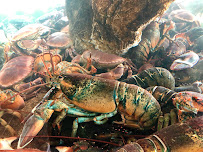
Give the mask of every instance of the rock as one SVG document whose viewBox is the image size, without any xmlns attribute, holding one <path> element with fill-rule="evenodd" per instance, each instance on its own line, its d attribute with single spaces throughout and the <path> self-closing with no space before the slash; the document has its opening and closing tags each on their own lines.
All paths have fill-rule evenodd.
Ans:
<svg viewBox="0 0 203 152">
<path fill-rule="evenodd" d="M 170 5 L 174 0 L 113 0 L 115 1 L 107 0 L 66 0 L 66 12 L 69 20 L 70 28 L 70 33 L 72 38 L 74 42 L 74 46 L 77 52 L 80 53 L 87 49 L 98 49 L 104 52 L 106 52 L 119 55 L 125 53 L 130 47 L 135 46 L 140 42 L 142 31 L 143 28 L 154 19 L 159 16 L 163 14 L 164 12 Z"/>
</svg>

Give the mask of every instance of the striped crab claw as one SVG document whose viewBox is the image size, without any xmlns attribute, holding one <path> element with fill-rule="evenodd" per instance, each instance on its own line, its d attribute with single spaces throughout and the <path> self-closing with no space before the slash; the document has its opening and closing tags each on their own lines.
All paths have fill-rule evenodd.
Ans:
<svg viewBox="0 0 203 152">
<path fill-rule="evenodd" d="M 192 51 L 190 51 L 186 53 L 179 56 L 179 58 L 174 61 L 170 67 L 170 70 L 172 70 L 176 71 L 185 69 L 193 67 L 199 60 L 199 56 L 194 52 Z"/>
</svg>

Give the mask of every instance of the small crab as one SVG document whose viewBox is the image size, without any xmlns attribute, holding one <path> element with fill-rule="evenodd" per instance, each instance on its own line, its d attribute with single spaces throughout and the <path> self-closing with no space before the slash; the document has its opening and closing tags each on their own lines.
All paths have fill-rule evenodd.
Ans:
<svg viewBox="0 0 203 152">
<path fill-rule="evenodd" d="M 52 53 L 44 53 L 40 54 L 35 58 L 34 63 L 34 71 L 44 76 L 45 75 L 47 75 L 47 71 L 50 76 L 50 73 L 48 72 L 53 71 L 52 66 L 54 69 L 56 65 L 62 61 L 62 60 L 61 56 L 56 54 L 57 55 L 53 55 Z"/>
<path fill-rule="evenodd" d="M 186 103 L 184 104 L 185 106 L 187 103 L 188 107 L 193 107 L 192 112 L 196 114 L 199 112 L 203 112 L 203 94 L 191 91 L 182 91 L 177 94 L 176 98 L 173 99 L 173 102 L 176 102 L 177 106 L 181 109 L 179 110 L 182 110 L 186 112 L 188 111 L 188 108 L 186 108 L 187 106 L 183 107 L 180 106 L 178 105 L 181 105 L 181 101 L 182 102 Z M 191 111 L 190 109 L 189 111 Z"/>
<path fill-rule="evenodd" d="M 191 28 L 193 29 L 186 31 L 188 32 L 180 33 L 175 35 L 175 38 L 177 38 L 181 37 L 187 40 L 187 41 L 190 46 L 194 45 L 194 44 L 198 39 L 200 37 L 203 35 L 203 28 L 201 27 L 194 27 L 196 28 Z"/>
</svg>

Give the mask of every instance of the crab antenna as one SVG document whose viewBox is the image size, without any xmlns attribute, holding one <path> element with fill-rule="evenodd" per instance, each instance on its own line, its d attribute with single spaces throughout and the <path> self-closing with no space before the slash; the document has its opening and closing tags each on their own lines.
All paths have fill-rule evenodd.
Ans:
<svg viewBox="0 0 203 152">
<path fill-rule="evenodd" d="M 40 57 L 48 73 L 51 78 L 52 78 L 52 76 L 45 63 L 43 58 L 42 57 L 41 55 Z"/>
<path fill-rule="evenodd" d="M 3 103 L 13 98 L 18 95 L 23 93 L 33 88 L 38 87 L 40 87 L 48 84 L 50 83 L 43 83 L 45 84 L 41 84 L 34 86 L 33 86 L 24 90 L 17 93 L 3 101 L 1 102 Z M 1 107 L 1 103 L 0 105 Z"/>
</svg>

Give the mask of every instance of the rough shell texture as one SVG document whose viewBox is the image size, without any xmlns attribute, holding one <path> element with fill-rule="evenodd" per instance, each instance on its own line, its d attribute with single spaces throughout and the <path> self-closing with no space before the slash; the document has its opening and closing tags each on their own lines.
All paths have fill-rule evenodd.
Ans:
<svg viewBox="0 0 203 152">
<path fill-rule="evenodd" d="M 32 70 L 32 66 L 34 59 L 32 56 L 20 56 L 15 58 L 14 58 L 7 62 L 3 67 L 0 72 L 0 86 L 3 87 L 9 87 L 17 83 L 25 78 L 30 74 Z"/>
<path fill-rule="evenodd" d="M 72 62 L 76 62 L 84 64 L 87 63 L 88 59 L 90 58 L 92 61 L 93 66 L 95 66 L 97 68 L 113 68 L 122 63 L 125 61 L 126 61 L 126 59 L 121 57 L 114 54 L 111 54 L 99 51 L 100 50 L 86 50 L 86 52 L 85 50 L 80 58 L 80 61 L 77 61 L 77 57 L 73 58 Z"/>
<path fill-rule="evenodd" d="M 52 46 L 50 47 L 55 47 L 59 48 L 57 47 L 61 48 L 63 47 L 67 47 L 71 45 L 72 45 L 72 41 L 69 36 L 70 35 L 60 32 L 56 32 L 52 34 L 47 38 L 47 45 Z"/>
<path fill-rule="evenodd" d="M 41 24 L 30 24 L 28 25 L 27 25 L 22 28 L 17 32 L 15 34 L 12 39 L 12 41 L 17 41 L 23 39 L 33 39 L 33 37 L 37 37 L 37 34 L 39 37 L 40 33 L 39 34 L 40 30 L 42 30 L 47 28 L 49 28 Z"/>
<path fill-rule="evenodd" d="M 121 54 L 125 52 L 129 48 L 133 46 L 138 44 L 140 40 L 142 28 L 151 21 L 157 17 L 164 13 L 164 12 L 174 0 L 118 0 L 114 1 L 110 0 L 87 0 L 83 1 L 79 0 L 66 0 L 66 11 L 68 18 L 70 22 L 70 33 L 74 42 L 74 46 L 77 51 L 81 53 L 85 49 L 90 49 L 94 48 L 106 52 L 114 54 Z"/>
</svg>

